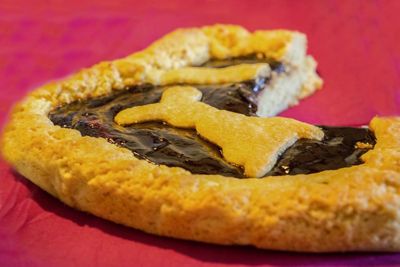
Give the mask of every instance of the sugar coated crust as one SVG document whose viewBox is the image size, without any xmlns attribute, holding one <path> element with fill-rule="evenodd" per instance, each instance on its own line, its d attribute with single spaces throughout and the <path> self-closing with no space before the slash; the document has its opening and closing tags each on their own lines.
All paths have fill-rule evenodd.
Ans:
<svg viewBox="0 0 400 267">
<path fill-rule="evenodd" d="M 48 117 L 48 113 L 56 107 L 73 101 L 106 94 L 114 90 L 122 90 L 127 86 L 147 81 L 153 73 L 200 65 L 211 58 L 227 58 L 253 53 L 264 53 L 295 68 L 304 64 L 314 64 L 310 58 L 298 50 L 305 42 L 305 37 L 300 33 L 281 30 L 275 31 L 256 31 L 252 33 L 238 26 L 218 25 L 202 28 L 177 30 L 158 41 L 143 51 L 112 62 L 104 62 L 76 74 L 62 81 L 48 84 L 34 91 L 15 107 L 10 121 L 5 128 L 1 142 L 3 156 L 21 174 L 69 206 L 121 224 L 136 228 L 153 234 L 220 244 L 232 244 L 249 245 L 267 249 L 316 252 L 343 251 L 400 251 L 400 117 L 374 118 L 368 126 L 374 131 L 377 141 L 375 147 L 362 156 L 363 164 L 351 167 L 305 175 L 239 179 L 215 175 L 197 175 L 180 168 L 157 165 L 135 158 L 130 151 L 110 143 L 106 139 L 81 136 L 80 131 L 55 126 Z M 309 78 L 304 86 L 316 89 L 321 83 L 317 75 L 310 74 Z M 305 89 L 304 94 L 311 93 Z"/>
</svg>

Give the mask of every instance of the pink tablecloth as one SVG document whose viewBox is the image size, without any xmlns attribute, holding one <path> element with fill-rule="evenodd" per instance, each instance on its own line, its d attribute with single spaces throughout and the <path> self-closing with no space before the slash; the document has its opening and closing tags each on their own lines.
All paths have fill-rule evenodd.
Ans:
<svg viewBox="0 0 400 267">
<path fill-rule="evenodd" d="M 309 49 L 319 62 L 319 70 L 325 81 L 324 89 L 295 107 L 287 111 L 283 115 L 318 124 L 335 125 L 355 125 L 366 124 L 374 115 L 400 115 L 400 1 L 293 1 L 195 1 L 191 0 L 181 1 L 96 1 L 96 7 L 80 1 L 59 1 L 36 3 L 29 1 L 2 0 L 0 4 L 0 121 L 2 125 L 11 106 L 27 92 L 34 87 L 100 61 L 120 57 L 145 47 L 152 41 L 177 27 L 222 23 L 242 24 L 250 29 L 287 28 L 305 32 L 309 38 Z M 400 263 L 400 254 L 356 253 L 320 255 L 269 252 L 248 247 L 227 247 L 177 240 L 154 236 L 114 224 L 66 207 L 17 174 L 4 162 L 0 160 L 0 266 L 177 266 L 308 265 L 348 265 L 389 264 Z"/>
</svg>

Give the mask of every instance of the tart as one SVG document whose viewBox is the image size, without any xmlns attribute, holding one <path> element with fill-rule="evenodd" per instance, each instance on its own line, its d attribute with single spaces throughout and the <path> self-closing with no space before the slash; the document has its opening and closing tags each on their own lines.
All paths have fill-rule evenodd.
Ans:
<svg viewBox="0 0 400 267">
<path fill-rule="evenodd" d="M 316 252 L 373 250 L 396 251 L 400 249 L 399 207 L 400 147 L 400 118 L 373 118 L 368 127 L 361 128 L 316 126 L 287 118 L 273 116 L 319 89 L 322 85 L 314 59 L 306 53 L 306 37 L 301 33 L 283 30 L 250 32 L 238 26 L 216 25 L 202 28 L 181 29 L 169 34 L 146 49 L 122 59 L 101 63 L 58 82 L 51 83 L 34 91 L 16 106 L 2 137 L 2 154 L 18 172 L 69 206 L 153 234 L 220 244 L 250 245 L 267 249 Z"/>
</svg>

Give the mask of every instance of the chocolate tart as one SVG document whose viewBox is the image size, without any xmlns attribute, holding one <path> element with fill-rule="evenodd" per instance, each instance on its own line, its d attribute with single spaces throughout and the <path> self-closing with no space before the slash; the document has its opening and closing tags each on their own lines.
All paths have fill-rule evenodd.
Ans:
<svg viewBox="0 0 400 267">
<path fill-rule="evenodd" d="M 300 33 L 282 30 L 248 32 L 239 26 L 216 25 L 201 28 L 181 29 L 169 34 L 142 51 L 112 62 L 103 62 L 61 81 L 48 84 L 34 91 L 16 106 L 2 137 L 2 152 L 5 158 L 21 174 L 69 206 L 121 224 L 159 235 L 222 244 L 250 245 L 267 249 L 318 252 L 343 251 L 398 251 L 400 247 L 399 191 L 400 165 L 400 118 L 374 118 L 366 128 L 316 126 L 275 115 L 320 88 L 323 82 L 316 72 L 316 62 L 306 52 L 306 36 Z"/>
</svg>

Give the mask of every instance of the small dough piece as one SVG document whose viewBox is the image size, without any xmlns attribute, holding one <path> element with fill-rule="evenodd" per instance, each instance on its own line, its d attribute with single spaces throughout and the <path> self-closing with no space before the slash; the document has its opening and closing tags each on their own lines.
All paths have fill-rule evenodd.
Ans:
<svg viewBox="0 0 400 267">
<path fill-rule="evenodd" d="M 271 71 L 268 64 L 258 63 L 260 64 L 243 64 L 222 68 L 211 68 L 191 67 L 187 67 L 179 69 L 167 70 L 156 70 L 150 73 L 146 81 L 145 82 L 155 85 L 187 84 L 197 84 L 202 85 L 213 84 L 234 83 L 251 80 L 254 80 L 258 78 L 264 78 L 269 77 Z"/>
<path fill-rule="evenodd" d="M 201 136 L 222 148 L 222 154 L 227 161 L 244 167 L 245 175 L 249 177 L 261 177 L 274 166 L 279 155 L 287 148 L 300 138 L 316 139 L 321 140 L 325 134 L 317 127 L 291 119 L 278 117 L 268 118 L 248 117 L 244 115 L 217 109 L 199 101 L 202 95 L 200 91 L 193 87 L 183 86 L 169 87 L 163 94 L 160 103 L 134 107 L 126 109 L 118 113 L 114 120 L 121 125 L 125 125 L 149 121 L 164 121 L 176 127 L 195 128 Z"/>
</svg>

